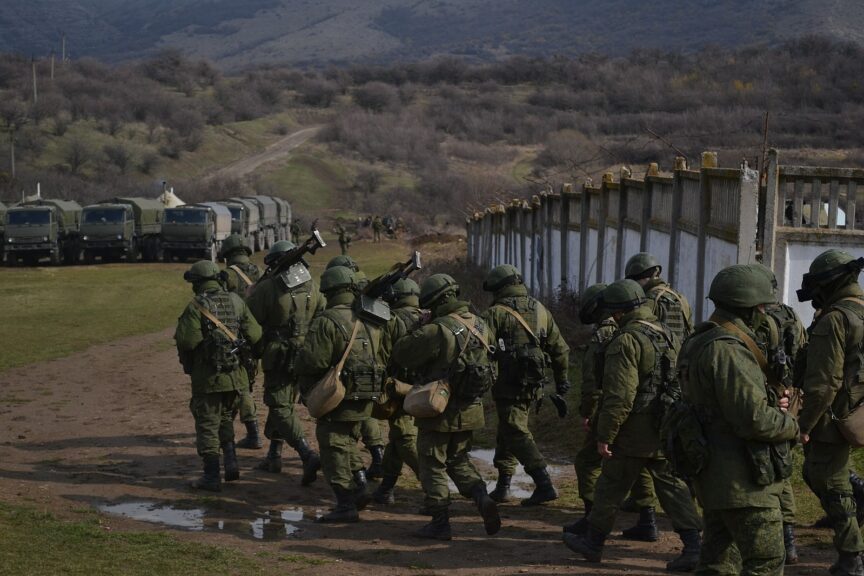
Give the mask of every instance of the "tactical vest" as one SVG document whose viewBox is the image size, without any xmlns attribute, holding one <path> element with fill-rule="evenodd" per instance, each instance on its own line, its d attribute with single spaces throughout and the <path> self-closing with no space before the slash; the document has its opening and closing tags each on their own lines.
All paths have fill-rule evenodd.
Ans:
<svg viewBox="0 0 864 576">
<path fill-rule="evenodd" d="M 675 369 L 677 361 L 676 343 L 670 329 L 658 324 L 637 320 L 629 323 L 612 338 L 617 338 L 626 333 L 634 335 L 643 349 L 639 367 L 640 377 L 632 409 L 632 414 L 649 413 L 657 417 L 659 425 L 667 406 L 680 397 L 680 390 Z M 646 352 L 647 348 L 653 352 L 653 360 L 647 357 Z"/>
<path fill-rule="evenodd" d="M 774 372 L 778 381 L 788 388 L 795 384 L 796 363 L 799 359 L 799 352 L 806 346 L 806 335 L 797 316 L 792 308 L 784 304 L 779 304 L 766 307 L 768 339 L 766 344 L 767 350 L 766 356 L 770 366 Z"/>
<path fill-rule="evenodd" d="M 832 310 L 838 310 L 843 313 L 847 321 L 848 329 L 846 342 L 844 348 L 844 380 L 843 384 L 852 405 L 862 393 L 858 390 L 854 396 L 851 388 L 864 383 L 864 304 L 858 299 L 843 298 L 834 303 L 831 307 Z"/>
<path fill-rule="evenodd" d="M 399 327 L 395 332 L 400 337 L 411 333 L 418 329 L 422 326 L 423 318 L 423 314 L 420 309 L 410 306 L 406 306 L 392 310 L 394 322 L 398 323 Z M 395 378 L 403 382 L 413 384 L 416 376 L 412 371 L 405 369 L 393 369 L 391 364 L 391 375 Z"/>
<path fill-rule="evenodd" d="M 595 345 L 595 350 L 593 359 L 595 371 L 595 380 L 597 389 L 602 389 L 602 385 L 605 366 L 605 353 L 609 344 L 618 332 L 618 327 L 615 321 L 610 318 L 602 321 L 597 326 L 592 335 L 592 341 Z"/>
<path fill-rule="evenodd" d="M 277 326 L 265 326 L 265 333 L 272 337 L 276 337 L 283 340 L 292 340 L 298 338 L 305 337 L 315 313 L 316 308 L 313 296 L 314 284 L 310 282 L 291 289 L 280 287 L 280 305 L 284 299 L 290 298 L 292 302 L 290 315 Z"/>
<path fill-rule="evenodd" d="M 547 336 L 547 328 L 549 320 L 549 313 L 541 303 L 531 297 L 507 297 L 493 304 L 502 309 L 507 320 L 502 326 L 497 327 L 496 335 L 499 337 L 497 357 L 502 365 L 499 374 L 499 379 L 506 378 L 528 388 L 541 388 L 548 379 L 547 371 L 551 363 L 544 349 Z M 532 330 L 533 334 L 529 333 L 519 320 L 506 309 L 516 312 Z"/>
<path fill-rule="evenodd" d="M 217 372 L 224 373 L 231 373 L 240 366 L 241 360 L 235 343 L 219 328 L 211 321 L 202 315 L 201 319 L 204 338 L 203 347 L 206 358 L 214 365 Z M 196 295 L 195 300 L 210 312 L 232 332 L 239 337 L 241 326 L 241 322 L 238 312 L 229 292 L 223 291 L 209 291 Z"/>
<path fill-rule="evenodd" d="M 449 381 L 452 393 L 457 397 L 467 400 L 472 400 L 480 397 L 490 389 L 494 383 L 494 374 L 491 356 L 485 342 L 480 342 L 477 337 L 468 330 L 464 324 L 449 316 L 442 316 L 433 321 L 452 333 L 456 341 L 458 354 L 449 367 L 446 375 Z M 485 337 L 488 328 L 479 317 L 472 315 L 465 319 L 473 322 L 474 328 Z"/>
<path fill-rule="evenodd" d="M 253 284 L 258 281 L 261 275 L 259 268 L 254 263 L 248 262 L 243 263 L 234 263 L 229 266 L 229 270 L 235 265 Z M 238 274 L 239 279 L 243 289 L 244 289 L 250 285 Z"/>
<path fill-rule="evenodd" d="M 385 377 L 385 366 L 379 364 L 378 360 L 382 344 L 382 329 L 361 320 L 361 324 L 341 373 L 341 379 L 346 389 L 346 400 L 377 400 L 383 389 Z M 350 338 L 356 318 L 352 312 L 350 321 L 346 318 L 345 309 L 332 308 L 321 313 L 333 322 L 343 336 L 342 348 L 336 351 L 341 355 Z"/>
<path fill-rule="evenodd" d="M 689 305 L 681 298 L 680 294 L 664 283 L 651 288 L 646 294 L 646 298 L 652 303 L 652 310 L 660 323 L 669 328 L 681 343 L 692 333 L 691 312 Z"/>
</svg>

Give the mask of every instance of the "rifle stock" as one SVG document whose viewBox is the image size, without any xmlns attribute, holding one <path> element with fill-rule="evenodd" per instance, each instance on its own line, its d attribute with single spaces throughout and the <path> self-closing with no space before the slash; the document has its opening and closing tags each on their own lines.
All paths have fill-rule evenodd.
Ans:
<svg viewBox="0 0 864 576">
<path fill-rule="evenodd" d="M 364 290 L 363 294 L 368 297 L 377 299 L 385 297 L 389 289 L 397 282 L 402 279 L 406 278 L 413 272 L 422 268 L 419 251 L 414 251 L 410 259 L 405 262 L 396 264 L 386 273 L 379 276 L 370 282 Z"/>
<path fill-rule="evenodd" d="M 266 278 L 276 276 L 298 263 L 302 261 L 303 257 L 307 254 L 315 254 L 318 249 L 327 246 L 318 230 L 313 228 L 311 236 L 299 246 L 281 255 L 273 264 L 269 265 L 265 272 L 258 281 L 259 283 Z"/>
</svg>

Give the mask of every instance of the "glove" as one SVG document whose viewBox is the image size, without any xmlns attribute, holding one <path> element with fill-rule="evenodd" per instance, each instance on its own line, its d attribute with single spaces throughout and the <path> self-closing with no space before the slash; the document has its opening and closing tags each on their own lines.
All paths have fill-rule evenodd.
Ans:
<svg viewBox="0 0 864 576">
<path fill-rule="evenodd" d="M 557 382 L 556 383 L 556 394 L 560 396 L 564 396 L 569 390 L 571 388 L 571 384 L 566 380 L 562 380 Z"/>
<path fill-rule="evenodd" d="M 559 394 L 555 394 L 548 397 L 556 409 L 558 414 L 558 417 L 564 419 L 567 415 L 569 410 L 566 401 Z"/>
</svg>

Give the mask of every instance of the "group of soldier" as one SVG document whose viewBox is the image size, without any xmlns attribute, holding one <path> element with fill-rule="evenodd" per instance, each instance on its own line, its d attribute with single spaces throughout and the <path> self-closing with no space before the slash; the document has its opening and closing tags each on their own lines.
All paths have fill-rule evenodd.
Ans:
<svg viewBox="0 0 864 576">
<path fill-rule="evenodd" d="M 517 268 L 505 264 L 490 270 L 482 286 L 495 300 L 481 316 L 472 312 L 456 281 L 447 274 L 432 274 L 419 285 L 403 276 L 385 294 L 389 321 L 365 313 L 364 290 L 369 280 L 349 256 L 334 257 L 317 282 L 303 269 L 261 276 L 240 239 L 223 243 L 226 271 L 209 261 L 196 262 L 185 275 L 196 295 L 179 319 L 175 338 L 183 367 L 191 377 L 197 448 L 205 469 L 194 488 L 221 490 L 221 455 L 226 483 L 239 478 L 235 447 L 263 447 L 250 382 L 259 361 L 263 371 L 268 453 L 258 467 L 269 472 L 281 472 L 283 444 L 287 442 L 303 461 L 302 485 L 312 484 L 320 471 L 334 492 L 335 506 L 320 522 L 355 522 L 371 501 L 390 505 L 404 464 L 418 477 L 424 493 L 423 513 L 432 518 L 416 535 L 439 540 L 451 540 L 449 477 L 461 495 L 474 501 L 488 535 L 500 531 L 498 504 L 511 500 L 510 483 L 519 463 L 536 484 L 526 506 L 557 500 L 558 494 L 528 426 L 529 414 L 545 392 L 564 416 L 570 352 L 550 311 L 530 295 Z M 597 563 L 620 509 L 631 507 L 640 514 L 636 525 L 624 531 L 624 538 L 656 542 L 655 499 L 662 506 L 684 546 L 680 555 L 667 564 L 667 570 L 715 574 L 782 574 L 784 563 L 796 563 L 790 450 L 795 441 L 805 445 L 804 478 L 824 507 L 839 556 L 831 573 L 864 575 L 855 499 L 863 484 L 849 469 L 850 445 L 837 426 L 863 399 L 864 294 L 856 281 L 864 260 L 833 249 L 815 258 L 798 297 L 812 299 L 816 318 L 807 332 L 791 308 L 777 302 L 777 282 L 771 270 L 759 264 L 728 266 L 713 279 L 708 296 L 716 308 L 709 321 L 694 327 L 687 299 L 662 280 L 660 262 L 645 252 L 628 260 L 623 281 L 591 286 L 582 294 L 579 318 L 595 329 L 582 361 L 580 414 L 586 437 L 574 463 L 586 516 L 563 527 L 566 547 Z M 334 369 L 345 388 L 344 398 L 316 420 L 317 452 L 309 445 L 295 410 Z M 469 456 L 475 431 L 485 426 L 482 398 L 489 392 L 496 408 L 496 484 L 491 492 Z M 447 406 L 434 416 L 412 417 L 402 404 L 405 393 L 441 380 L 446 382 Z M 269 267 L 296 246 L 284 240 L 275 244 L 264 260 Z M 233 420 L 239 412 L 248 436 L 234 445 Z M 359 447 L 362 440 L 372 456 L 366 468 Z M 390 424 L 385 445 L 379 421 Z M 368 479 L 382 479 L 371 494 Z"/>
</svg>

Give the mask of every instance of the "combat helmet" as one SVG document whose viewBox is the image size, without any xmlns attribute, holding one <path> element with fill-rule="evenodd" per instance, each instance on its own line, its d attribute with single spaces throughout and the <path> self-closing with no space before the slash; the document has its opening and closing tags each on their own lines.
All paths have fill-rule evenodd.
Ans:
<svg viewBox="0 0 864 576">
<path fill-rule="evenodd" d="M 264 259 L 265 265 L 269 266 L 279 259 L 280 256 L 285 253 L 295 249 L 296 245 L 292 242 L 287 240 L 280 240 L 272 245 Z"/>
<path fill-rule="evenodd" d="M 392 291 L 393 299 L 396 300 L 409 296 L 420 296 L 420 288 L 416 282 L 409 278 L 402 278 L 392 285 Z"/>
<path fill-rule="evenodd" d="M 601 303 L 604 290 L 608 287 L 603 283 L 598 283 L 587 288 L 581 295 L 581 303 L 579 311 L 579 317 L 581 322 L 587 325 L 596 323 L 600 320 L 599 316 L 602 309 Z"/>
<path fill-rule="evenodd" d="M 199 260 L 192 265 L 184 274 L 184 280 L 191 283 L 198 283 L 207 280 L 216 280 L 220 274 L 220 270 L 217 264 L 209 260 Z"/>
<path fill-rule="evenodd" d="M 708 297 L 718 307 L 726 309 L 747 309 L 763 304 L 776 303 L 776 298 L 771 279 L 765 272 L 764 266 L 737 264 L 722 269 L 713 279 L 709 289 Z"/>
<path fill-rule="evenodd" d="M 633 279 L 622 279 L 611 284 L 602 291 L 602 306 L 609 310 L 616 311 L 624 311 L 632 309 L 642 305 L 647 300 L 642 286 Z"/>
<path fill-rule="evenodd" d="M 242 251 L 246 253 L 246 255 L 251 255 L 252 251 L 243 239 L 239 234 L 230 234 L 222 243 L 220 253 L 221 258 L 226 258 L 236 251 Z"/>
<path fill-rule="evenodd" d="M 420 288 L 420 305 L 424 308 L 428 308 L 446 294 L 452 293 L 458 297 L 460 290 L 458 283 L 448 274 L 438 273 L 431 276 L 424 280 Z"/>
<path fill-rule="evenodd" d="M 360 271 L 359 267 L 354 259 L 347 255 L 338 255 L 331 259 L 328 263 L 325 269 L 330 269 L 330 268 L 339 266 L 346 267 L 350 269 L 356 273 Z"/>
<path fill-rule="evenodd" d="M 630 279 L 637 279 L 641 277 L 648 271 L 656 267 L 662 273 L 662 267 L 658 260 L 651 254 L 646 252 L 641 252 L 632 256 L 627 262 L 625 266 L 625 278 Z"/>
<path fill-rule="evenodd" d="M 836 280 L 845 275 L 849 275 L 851 280 L 855 279 L 864 267 L 864 258 L 855 259 L 852 255 L 844 251 L 835 249 L 829 249 L 816 257 L 811 264 L 808 272 L 803 276 L 801 289 L 797 291 L 798 300 L 802 302 L 812 300 L 815 292 L 825 285 Z"/>
<path fill-rule="evenodd" d="M 520 272 L 516 267 L 509 264 L 505 264 L 494 267 L 489 273 L 483 283 L 483 291 L 495 292 L 509 285 L 522 283 L 522 278 Z"/>
<path fill-rule="evenodd" d="M 324 294 L 343 288 L 351 288 L 356 286 L 357 282 L 355 274 L 351 269 L 343 266 L 337 266 L 326 269 L 320 278 L 320 289 Z"/>
</svg>

